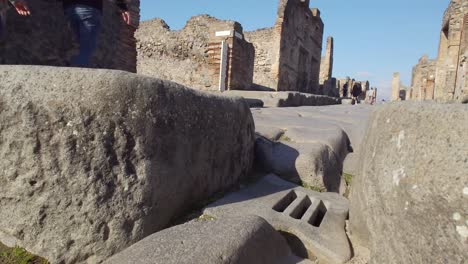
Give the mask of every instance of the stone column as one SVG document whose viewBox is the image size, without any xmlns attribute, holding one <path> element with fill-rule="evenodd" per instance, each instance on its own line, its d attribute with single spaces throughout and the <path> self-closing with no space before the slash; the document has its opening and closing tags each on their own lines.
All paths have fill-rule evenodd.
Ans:
<svg viewBox="0 0 468 264">
<path fill-rule="evenodd" d="M 325 55 L 326 56 L 322 57 L 320 71 L 320 84 L 323 84 L 332 77 L 333 65 L 334 42 L 334 41 L 333 37 L 329 36 L 327 39 L 327 43 Z"/>
<path fill-rule="evenodd" d="M 396 72 L 393 75 L 392 87 L 391 100 L 392 101 L 396 101 L 400 100 L 400 73 Z"/>
</svg>

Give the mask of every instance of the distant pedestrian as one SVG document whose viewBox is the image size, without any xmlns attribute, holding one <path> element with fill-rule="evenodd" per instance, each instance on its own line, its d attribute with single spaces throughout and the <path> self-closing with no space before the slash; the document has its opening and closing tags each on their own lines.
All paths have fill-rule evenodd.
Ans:
<svg viewBox="0 0 468 264">
<path fill-rule="evenodd" d="M 103 7 L 103 0 L 62 0 L 65 14 L 68 20 L 79 44 L 79 54 L 71 59 L 71 66 L 82 67 L 89 67 L 91 58 L 96 49 L 98 32 L 100 30 Z M 126 24 L 130 24 L 131 20 L 127 5 L 125 0 L 115 0 L 116 5 L 119 7 L 122 18 Z"/>
<path fill-rule="evenodd" d="M 366 99 L 365 101 L 370 104 L 372 104 L 373 89 L 375 88 L 371 88 L 371 89 L 366 91 Z"/>
<path fill-rule="evenodd" d="M 373 88 L 372 91 L 372 99 L 371 103 L 372 105 L 376 103 L 377 93 L 377 88 Z"/>
<path fill-rule="evenodd" d="M 30 15 L 30 11 L 26 3 L 22 0 L 0 0 L 0 41 L 4 38 L 6 30 L 6 13 L 10 5 L 14 7 L 17 13 L 23 16 L 27 16 Z"/>
<path fill-rule="evenodd" d="M 352 99 L 354 99 L 357 105 L 359 102 L 359 97 L 362 91 L 360 85 L 356 84 L 354 84 L 354 85 L 351 92 L 352 96 Z"/>
<path fill-rule="evenodd" d="M 348 91 L 348 83 L 345 83 L 343 87 L 343 97 L 347 97 Z"/>
</svg>

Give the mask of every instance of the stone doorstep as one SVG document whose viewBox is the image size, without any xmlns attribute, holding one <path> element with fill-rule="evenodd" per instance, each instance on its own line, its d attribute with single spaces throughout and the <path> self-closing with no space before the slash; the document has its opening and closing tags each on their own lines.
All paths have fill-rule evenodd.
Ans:
<svg viewBox="0 0 468 264">
<path fill-rule="evenodd" d="M 247 215 L 257 215 L 263 218 L 276 229 L 297 238 L 302 242 L 304 251 L 300 252 L 293 248 L 293 252 L 300 257 L 316 257 L 324 263 L 344 263 L 350 259 L 352 255 L 351 247 L 348 240 L 345 229 L 345 222 L 348 216 L 349 208 L 348 201 L 337 193 L 318 193 L 285 181 L 273 174 L 269 174 L 255 184 L 238 192 L 230 194 L 205 208 L 204 213 L 218 218 Z"/>
</svg>

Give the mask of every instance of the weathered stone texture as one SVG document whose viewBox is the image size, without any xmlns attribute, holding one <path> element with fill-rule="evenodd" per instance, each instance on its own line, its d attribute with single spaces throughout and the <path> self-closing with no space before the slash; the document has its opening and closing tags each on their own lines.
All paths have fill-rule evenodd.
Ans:
<svg viewBox="0 0 468 264">
<path fill-rule="evenodd" d="M 12 8 L 8 11 L 6 39 L 0 43 L 0 64 L 24 64 L 61 66 L 68 65 L 71 57 L 78 52 L 76 43 L 69 27 L 60 1 L 28 1 L 32 13 L 31 17 L 20 17 Z M 128 2 L 132 18 L 132 25 L 128 26 L 123 21 L 117 7 L 110 1 L 104 1 L 104 10 L 101 31 L 98 38 L 98 47 L 92 63 L 94 67 L 125 70 L 136 73 L 136 41 L 133 34 L 139 25 L 139 0 L 133 0 Z"/>
<path fill-rule="evenodd" d="M 254 56 L 253 45 L 233 35 L 235 31 L 243 37 L 242 25 L 234 21 L 225 21 L 206 15 L 192 17 L 181 31 L 171 31 L 165 22 L 159 19 L 142 22 L 136 34 L 138 55 L 138 73 L 159 78 L 171 80 L 200 90 L 219 90 L 219 45 L 222 40 L 226 40 L 230 46 L 228 72 L 227 89 L 249 89 L 252 83 L 253 75 L 253 64 Z M 215 36 L 215 31 L 231 31 L 230 37 L 219 37 Z"/>
<path fill-rule="evenodd" d="M 443 101 L 461 101 L 468 98 L 467 77 L 468 65 L 468 2 L 464 0 L 452 0 L 444 15 L 440 37 L 439 52 L 437 60 L 437 65 L 435 82 L 435 99 Z"/>
<path fill-rule="evenodd" d="M 249 108 L 243 100 L 204 94 L 174 83 L 118 71 L 31 66 L 0 66 L 0 226 L 0 242 L 11 244 L 16 243 L 32 252 L 45 257 L 53 263 L 96 263 L 150 234 L 167 226 L 170 221 L 192 205 L 207 198 L 212 194 L 230 187 L 248 174 L 253 159 L 254 125 Z"/>
<path fill-rule="evenodd" d="M 447 263 L 454 264 L 465 263 L 468 258 L 467 244 L 468 240 L 468 209 L 467 205 L 468 195 L 468 138 L 466 132 L 468 128 L 468 105 L 453 104 L 426 103 L 395 103 L 380 107 L 372 114 L 364 141 L 359 171 L 353 180 L 350 198 L 351 204 L 350 219 L 352 236 L 363 245 L 370 248 L 372 255 L 371 263 L 407 264 L 414 263 Z"/>
<path fill-rule="evenodd" d="M 228 264 L 296 264 L 300 259 L 294 256 L 285 240 L 273 227 L 260 217 L 252 215 L 247 216 L 229 217 L 220 219 L 192 221 L 183 225 L 176 226 L 151 235 L 122 252 L 114 256 L 104 263 L 108 264 L 200 264 L 205 263 Z"/>
<path fill-rule="evenodd" d="M 436 60 L 429 60 L 427 56 L 423 56 L 419 61 L 417 65 L 413 67 L 411 88 L 408 92 L 407 100 L 433 100 L 434 98 L 435 81 L 436 65 Z"/>
<path fill-rule="evenodd" d="M 320 17 L 320 12 L 316 9 L 309 9 L 310 4 L 309 0 L 280 0 L 276 23 L 271 29 L 264 29 L 246 34 L 248 40 L 254 44 L 256 50 L 256 54 L 254 78 L 254 83 L 261 87 L 265 87 L 280 91 L 296 91 L 312 93 L 319 93 L 319 79 L 324 25 Z"/>
</svg>

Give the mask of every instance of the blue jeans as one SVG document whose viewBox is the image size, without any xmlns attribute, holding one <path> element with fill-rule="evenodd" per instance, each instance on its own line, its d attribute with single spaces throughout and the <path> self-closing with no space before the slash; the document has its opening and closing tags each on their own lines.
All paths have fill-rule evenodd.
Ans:
<svg viewBox="0 0 468 264">
<path fill-rule="evenodd" d="M 6 34 L 6 25 L 5 27 L 6 22 L 6 18 L 5 15 L 6 17 L 5 11 L 4 13 L 1 9 L 0 12 L 0 41 L 2 41 Z"/>
<path fill-rule="evenodd" d="M 69 21 L 72 29 L 79 43 L 79 54 L 72 58 L 71 65 L 78 67 L 89 67 L 91 58 L 96 49 L 97 41 L 97 36 L 100 28 L 102 15 L 100 10 L 86 5 L 73 5 L 65 8 L 65 14 Z"/>
</svg>

